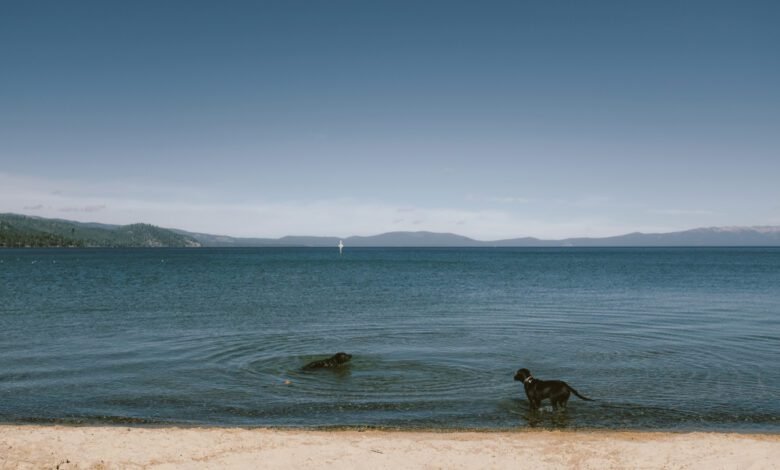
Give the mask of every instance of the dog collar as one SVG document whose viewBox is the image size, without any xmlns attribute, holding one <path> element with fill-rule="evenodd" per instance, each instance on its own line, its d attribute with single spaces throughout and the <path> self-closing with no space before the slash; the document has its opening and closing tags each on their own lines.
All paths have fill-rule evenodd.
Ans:
<svg viewBox="0 0 780 470">
<path fill-rule="evenodd" d="M 526 384 L 529 383 L 531 383 L 529 382 L 533 380 L 533 378 L 534 377 L 530 376 L 528 377 L 523 381 L 525 385 Z"/>
</svg>

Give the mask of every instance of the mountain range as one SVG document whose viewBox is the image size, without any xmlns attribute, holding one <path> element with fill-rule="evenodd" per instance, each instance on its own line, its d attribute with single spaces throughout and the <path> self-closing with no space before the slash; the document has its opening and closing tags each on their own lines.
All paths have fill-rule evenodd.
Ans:
<svg viewBox="0 0 780 470">
<path fill-rule="evenodd" d="M 345 238 L 306 236 L 287 236 L 279 238 L 242 238 L 162 228 L 147 224 L 115 225 L 79 222 L 57 219 L 51 219 L 14 214 L 0 214 L 0 247 L 336 247 L 341 239 L 347 247 L 631 247 L 656 246 L 660 247 L 683 246 L 780 246 L 780 226 L 726 227 L 712 227 L 665 233 L 632 233 L 618 236 L 598 238 L 570 238 L 559 240 L 547 240 L 528 237 L 489 241 L 482 241 L 456 234 L 419 231 L 415 232 L 390 232 L 372 236 L 353 236 Z"/>
<path fill-rule="evenodd" d="M 720 227 L 700 228 L 684 231 L 665 233 L 632 233 L 618 236 L 598 238 L 570 238 L 559 240 L 547 240 L 529 237 L 498 240 L 494 241 L 482 241 L 451 233 L 419 232 L 390 232 L 372 236 L 353 236 L 342 239 L 335 237 L 288 236 L 276 239 L 238 238 L 177 231 L 198 241 L 203 246 L 291 246 L 330 247 L 337 246 L 340 239 L 348 247 L 608 247 L 657 246 L 661 247 L 682 246 L 780 246 L 780 226 L 758 226 L 754 227 Z"/>
</svg>

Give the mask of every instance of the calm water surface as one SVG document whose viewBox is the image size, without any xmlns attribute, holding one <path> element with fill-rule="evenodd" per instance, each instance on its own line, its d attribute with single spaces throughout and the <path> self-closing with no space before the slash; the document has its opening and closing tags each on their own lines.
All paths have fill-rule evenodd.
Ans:
<svg viewBox="0 0 780 470">
<path fill-rule="evenodd" d="M 780 432 L 780 249 L 346 249 L 340 258 L 337 249 L 0 250 L 0 422 L 69 422 L 160 423 L 258 426 L 371 426 L 397 428 L 520 429 L 527 427 L 755 431 Z M 529 412 L 521 384 L 512 380 L 515 369 L 526 366 L 540 379 L 564 379 L 595 402 L 571 399 L 567 412 Z M 353 353 L 352 364 L 338 371 L 301 372 L 301 365 L 340 351 Z"/>
</svg>

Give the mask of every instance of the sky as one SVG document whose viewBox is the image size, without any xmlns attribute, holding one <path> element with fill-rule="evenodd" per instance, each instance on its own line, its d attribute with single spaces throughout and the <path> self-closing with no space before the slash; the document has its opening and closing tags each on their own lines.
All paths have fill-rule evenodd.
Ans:
<svg viewBox="0 0 780 470">
<path fill-rule="evenodd" d="M 484 240 L 529 236 L 553 238 L 673 231 L 705 226 L 780 225 L 780 1 L 403 1 L 295 1 L 7 1 L 0 3 L 0 212 L 119 224 L 142 222 L 200 232 L 255 237 L 294 235 L 368 235 L 400 230 L 452 232 Z"/>
</svg>

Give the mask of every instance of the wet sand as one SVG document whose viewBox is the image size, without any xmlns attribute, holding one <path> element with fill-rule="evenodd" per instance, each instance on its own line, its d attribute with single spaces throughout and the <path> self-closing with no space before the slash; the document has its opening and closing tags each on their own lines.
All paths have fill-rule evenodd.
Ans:
<svg viewBox="0 0 780 470">
<path fill-rule="evenodd" d="M 546 469 L 572 468 L 585 469 L 629 468 L 634 469 L 765 469 L 780 468 L 780 434 L 684 433 L 573 431 L 488 432 L 323 431 L 227 428 L 167 428 L 74 426 L 0 425 L 0 469 L 84 469 L 139 468 L 148 469 L 255 468 L 406 469 L 410 468 L 443 469 L 519 468 Z"/>
</svg>

